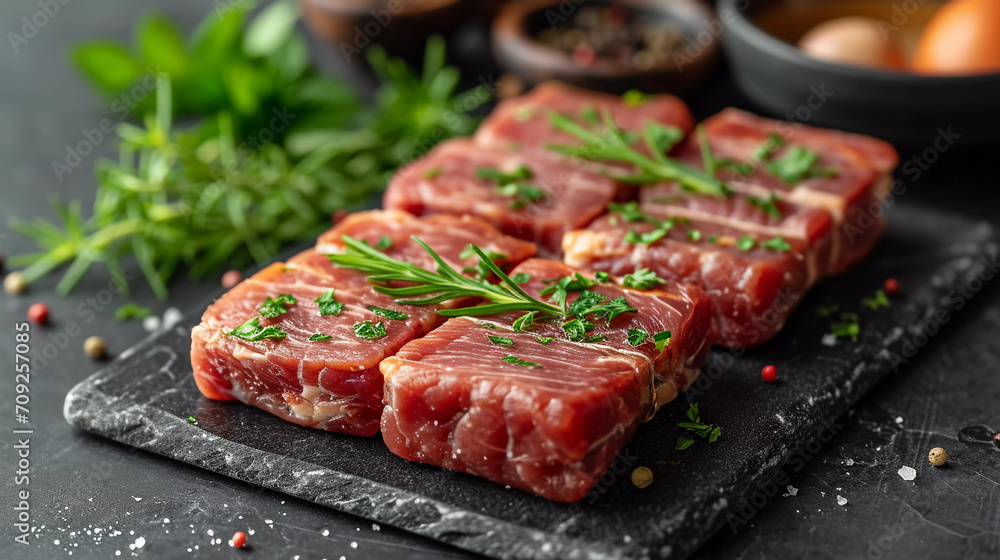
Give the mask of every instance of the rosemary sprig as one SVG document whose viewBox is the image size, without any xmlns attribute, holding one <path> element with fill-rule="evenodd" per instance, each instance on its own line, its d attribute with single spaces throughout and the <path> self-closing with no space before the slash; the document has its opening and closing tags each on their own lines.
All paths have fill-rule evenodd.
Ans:
<svg viewBox="0 0 1000 560">
<path fill-rule="evenodd" d="M 582 146 L 548 144 L 548 149 L 561 153 L 590 160 L 609 160 L 631 163 L 641 170 L 638 174 L 616 178 L 627 182 L 648 183 L 667 180 L 677 181 L 683 189 L 696 193 L 725 196 L 732 192 L 730 188 L 710 174 L 668 157 L 665 153 L 683 136 L 677 134 L 676 129 L 651 122 L 647 124 L 642 138 L 653 157 L 647 157 L 631 147 L 628 136 L 616 126 L 608 113 L 604 114 L 605 130 L 603 134 L 596 133 L 581 126 L 568 117 L 550 112 L 549 119 L 554 126 L 579 138 L 586 143 Z M 711 154 L 707 154 L 706 159 L 711 161 Z"/>
<path fill-rule="evenodd" d="M 376 290 L 396 298 L 396 303 L 407 305 L 429 305 L 457 299 L 478 298 L 489 300 L 490 304 L 437 311 L 441 315 L 450 317 L 490 315 L 510 311 L 534 312 L 545 317 L 561 317 L 564 313 L 562 308 L 541 301 L 531 296 L 497 266 L 481 248 L 470 244 L 471 249 L 480 259 L 480 264 L 500 279 L 500 284 L 495 285 L 486 281 L 465 276 L 446 263 L 433 249 L 415 237 L 413 239 L 423 247 L 437 263 L 437 272 L 431 272 L 413 264 L 394 259 L 349 236 L 344 236 L 345 253 L 327 255 L 331 262 L 335 265 L 356 270 L 368 275 Z M 416 285 L 394 288 L 383 284 L 394 281 L 412 282 Z"/>
</svg>

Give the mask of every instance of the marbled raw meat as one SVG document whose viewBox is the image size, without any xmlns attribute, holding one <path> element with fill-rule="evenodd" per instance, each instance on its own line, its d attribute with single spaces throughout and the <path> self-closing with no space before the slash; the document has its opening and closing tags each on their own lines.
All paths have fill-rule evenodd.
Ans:
<svg viewBox="0 0 1000 560">
<path fill-rule="evenodd" d="M 552 158 L 533 151 L 480 146 L 467 139 L 455 139 L 442 144 L 425 157 L 399 171 L 389 184 L 384 200 L 384 208 L 404 210 L 418 215 L 433 214 L 475 215 L 488 221 L 506 234 L 538 244 L 544 254 L 558 257 L 561 253 L 561 239 L 564 232 L 585 226 L 594 218 L 604 213 L 609 203 L 613 201 L 618 190 L 617 182 L 601 174 L 567 164 L 565 160 Z M 522 167 L 532 175 L 521 182 L 545 191 L 545 197 L 534 201 L 500 194 L 497 180 L 478 177 L 478 171 L 486 169 L 510 173 Z"/>
<path fill-rule="evenodd" d="M 477 475 L 564 503 L 579 500 L 595 485 L 640 423 L 652 416 L 658 405 L 673 398 L 693 380 L 710 345 L 711 316 L 704 295 L 696 290 L 640 292 L 609 283 L 590 288 L 612 299 L 622 294 L 640 312 L 623 314 L 599 330 L 609 337 L 605 341 L 589 343 L 567 341 L 558 325 L 541 323 L 528 333 L 511 331 L 511 317 L 454 318 L 424 337 L 411 342 L 381 365 L 386 381 L 386 405 L 382 421 L 383 436 L 390 450 L 404 458 Z M 560 263 L 534 259 L 521 264 L 513 272 L 532 274 L 525 290 L 537 296 L 550 274 L 554 278 L 576 272 Z M 671 330 L 674 336 L 661 353 L 650 340 L 633 348 L 625 339 L 628 329 L 640 326 L 651 331 Z M 502 361 L 507 355 L 539 365 L 532 367 Z M 514 345 L 492 344 L 487 336 L 507 337 Z M 546 345 L 537 340 L 541 334 L 557 338 Z"/>
<path fill-rule="evenodd" d="M 468 242 L 505 253 L 504 261 L 514 265 L 535 252 L 532 244 L 504 236 L 480 219 L 445 216 L 418 219 L 403 212 L 373 212 L 353 214 L 321 237 L 317 248 L 297 255 L 287 263 L 275 263 L 230 290 L 206 310 L 201 323 L 192 330 L 192 361 L 196 383 L 206 397 L 221 400 L 237 400 L 259 407 L 294 423 L 366 437 L 377 433 L 382 407 L 383 380 L 378 365 L 383 359 L 394 354 L 403 344 L 430 331 L 444 320 L 435 312 L 443 306 L 402 306 L 372 289 L 363 273 L 332 267 L 324 253 L 341 251 L 343 234 L 376 245 L 383 235 L 389 237 L 393 244 L 384 250 L 388 255 L 427 267 L 435 266 L 425 251 L 409 237 L 416 234 L 459 269 L 476 264 L 477 258 L 459 258 Z M 287 337 L 248 341 L 229 335 L 228 331 L 257 315 L 258 306 L 267 298 L 290 293 L 298 301 L 277 319 L 259 318 L 262 327 L 279 326 L 287 332 Z M 344 309 L 339 315 L 321 315 L 314 300 L 333 288 Z M 366 340 L 354 335 L 353 325 L 365 321 L 384 324 L 387 335 L 376 340 Z M 404 312 L 410 316 L 404 320 L 389 320 L 370 311 L 371 305 Z M 333 336 L 329 341 L 308 341 L 315 332 Z"/>
<path fill-rule="evenodd" d="M 615 213 L 597 219 L 588 228 L 571 232 L 564 237 L 565 260 L 570 266 L 607 272 L 613 275 L 624 275 L 646 267 L 665 280 L 700 287 L 711 298 L 715 317 L 715 342 L 726 347 L 748 347 L 764 343 L 777 333 L 811 286 L 806 253 L 808 248 L 802 240 L 787 239 L 790 250 L 778 250 L 762 247 L 760 243 L 772 241 L 771 237 L 698 219 L 674 221 L 676 225 L 661 238 L 651 243 L 632 243 L 627 240 L 628 233 L 647 234 L 657 229 L 658 225 L 644 221 L 630 223 Z M 670 215 L 658 212 L 657 208 L 643 206 L 644 213 L 653 218 L 667 219 Z M 745 237 L 754 242 L 750 250 L 739 249 L 739 240 Z M 692 231 L 698 232 L 697 240 L 692 240 Z"/>
</svg>

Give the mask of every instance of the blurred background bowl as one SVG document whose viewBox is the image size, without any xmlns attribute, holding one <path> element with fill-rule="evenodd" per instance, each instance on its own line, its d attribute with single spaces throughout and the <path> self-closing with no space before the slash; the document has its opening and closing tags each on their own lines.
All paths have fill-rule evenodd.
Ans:
<svg viewBox="0 0 1000 560">
<path fill-rule="evenodd" d="M 885 13 L 889 19 L 899 6 L 890 0 L 867 0 L 863 3 L 834 0 L 808 2 L 785 0 L 718 0 L 717 12 L 726 25 L 723 43 L 737 85 L 751 100 L 772 113 L 786 119 L 871 134 L 903 145 L 927 145 L 945 129 L 961 136 L 962 145 L 982 145 L 1000 141 L 1000 73 L 968 76 L 931 76 L 914 74 L 904 70 L 879 69 L 828 62 L 808 56 L 794 44 L 811 23 L 795 21 L 805 13 L 814 18 L 830 17 L 831 9 L 861 9 L 875 13 Z M 773 10 L 783 5 L 796 10 L 783 25 L 773 17 Z"/>
<path fill-rule="evenodd" d="M 712 9 L 704 3 L 693 0 L 630 0 L 574 2 L 563 0 L 516 0 L 503 6 L 493 24 L 492 33 L 493 50 L 499 64 L 529 85 L 553 79 L 593 89 L 620 93 L 634 88 L 647 92 L 685 93 L 699 85 L 712 69 L 717 57 L 717 33 L 712 33 L 705 26 L 714 19 Z M 676 52 L 679 56 L 668 56 L 644 67 L 639 67 L 619 58 L 597 56 L 582 65 L 573 52 L 547 44 L 539 38 L 545 33 L 562 29 L 582 10 L 613 7 L 652 24 L 675 27 L 681 31 L 683 43 Z"/>
</svg>

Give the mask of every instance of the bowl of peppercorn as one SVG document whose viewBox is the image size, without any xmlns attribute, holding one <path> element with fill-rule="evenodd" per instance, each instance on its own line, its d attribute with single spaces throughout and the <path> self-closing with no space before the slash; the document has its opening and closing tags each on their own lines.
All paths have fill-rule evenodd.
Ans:
<svg viewBox="0 0 1000 560">
<path fill-rule="evenodd" d="M 555 79 L 587 88 L 619 93 L 632 89 L 648 92 L 686 93 L 705 80 L 716 60 L 718 51 L 718 33 L 713 32 L 714 13 L 705 3 L 695 0 L 675 0 L 668 2 L 652 0 L 625 0 L 580 2 L 561 0 L 516 0 L 504 5 L 493 24 L 492 45 L 496 58 L 502 66 L 529 84 Z"/>
</svg>

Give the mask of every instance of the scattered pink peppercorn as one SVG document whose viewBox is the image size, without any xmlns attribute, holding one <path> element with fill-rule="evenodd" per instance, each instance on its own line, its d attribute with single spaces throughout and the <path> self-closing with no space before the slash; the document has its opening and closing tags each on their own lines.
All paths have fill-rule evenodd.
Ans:
<svg viewBox="0 0 1000 560">
<path fill-rule="evenodd" d="M 776 366 L 772 365 L 767 365 L 762 370 L 762 379 L 766 382 L 771 383 L 777 380 L 777 370 Z"/>
<path fill-rule="evenodd" d="M 44 303 L 35 303 L 28 309 L 27 316 L 30 321 L 37 324 L 44 324 L 48 322 L 49 314 L 49 308 Z"/>
<path fill-rule="evenodd" d="M 232 546 L 236 548 L 243 548 L 247 541 L 247 536 L 242 532 L 235 532 L 231 539 Z"/>
<path fill-rule="evenodd" d="M 240 282 L 244 278 L 241 272 L 237 270 L 228 270 L 222 277 L 221 281 L 223 288 L 230 289 Z"/>
<path fill-rule="evenodd" d="M 998 433 L 994 435 L 993 440 L 994 444 L 999 448 L 1000 448 L 1000 433 Z"/>
<path fill-rule="evenodd" d="M 900 287 L 899 283 L 896 279 L 890 278 L 885 281 L 884 288 L 887 295 L 895 295 L 899 293 Z"/>
</svg>

